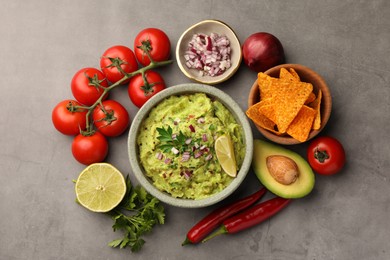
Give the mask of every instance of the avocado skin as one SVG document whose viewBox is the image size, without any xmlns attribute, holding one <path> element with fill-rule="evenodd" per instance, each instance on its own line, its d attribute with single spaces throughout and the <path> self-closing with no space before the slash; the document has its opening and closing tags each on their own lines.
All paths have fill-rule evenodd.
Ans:
<svg viewBox="0 0 390 260">
<path fill-rule="evenodd" d="M 315 176 L 310 166 L 306 160 L 298 154 L 281 146 L 257 139 L 254 139 L 254 148 L 252 166 L 256 175 L 260 181 L 269 191 L 282 198 L 291 199 L 301 198 L 307 195 L 313 190 L 315 182 Z M 273 178 L 269 172 L 266 163 L 266 158 L 272 155 L 280 155 L 285 156 L 294 160 L 298 167 L 300 173 L 299 176 L 295 182 L 289 185 L 284 185 L 279 183 L 275 180 Z"/>
</svg>

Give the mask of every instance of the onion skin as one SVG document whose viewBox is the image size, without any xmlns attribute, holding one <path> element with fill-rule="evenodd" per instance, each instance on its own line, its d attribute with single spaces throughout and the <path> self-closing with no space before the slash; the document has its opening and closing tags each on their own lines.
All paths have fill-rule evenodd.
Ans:
<svg viewBox="0 0 390 260">
<path fill-rule="evenodd" d="M 252 70 L 256 72 L 263 72 L 274 66 L 281 64 L 285 62 L 285 56 L 283 47 L 281 43 L 278 38 L 271 34 L 266 32 L 259 32 L 251 35 L 244 41 L 242 48 L 243 59 L 246 65 Z"/>
</svg>

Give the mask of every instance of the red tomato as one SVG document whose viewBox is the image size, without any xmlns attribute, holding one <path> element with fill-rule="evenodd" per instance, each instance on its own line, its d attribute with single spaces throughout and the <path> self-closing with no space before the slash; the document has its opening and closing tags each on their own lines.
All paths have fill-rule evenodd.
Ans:
<svg viewBox="0 0 390 260">
<path fill-rule="evenodd" d="M 150 60 L 145 52 L 148 51 L 151 57 L 154 61 L 165 61 L 169 59 L 171 45 L 168 36 L 164 32 L 159 29 L 155 28 L 148 28 L 141 31 L 136 37 L 134 43 L 134 51 L 138 62 L 144 66 L 150 65 Z"/>
<path fill-rule="evenodd" d="M 99 132 L 96 132 L 92 134 L 87 136 L 80 134 L 75 137 L 72 143 L 72 153 L 75 159 L 79 162 L 83 164 L 88 165 L 93 163 L 102 162 L 108 154 L 108 143 L 105 137 Z"/>
<path fill-rule="evenodd" d="M 308 161 L 311 166 L 313 170 L 319 174 L 328 175 L 332 175 L 340 171 L 343 167 L 345 163 L 346 158 L 344 149 L 342 145 L 339 141 L 332 137 L 325 136 L 317 138 L 311 142 L 309 146 L 307 151 L 307 155 Z"/>
<path fill-rule="evenodd" d="M 60 132 L 66 135 L 76 135 L 80 133 L 80 130 L 84 130 L 86 126 L 86 116 L 87 110 L 79 108 L 74 107 L 77 106 L 82 106 L 80 103 L 74 100 L 64 100 L 57 104 L 54 108 L 52 112 L 52 121 L 56 129 Z"/>
<path fill-rule="evenodd" d="M 113 100 L 107 100 L 101 103 L 103 106 L 98 105 L 94 110 L 92 116 L 94 123 L 98 130 L 100 132 L 106 136 L 113 137 L 121 135 L 128 127 L 130 122 L 129 115 L 126 109 L 119 103 Z"/>
<path fill-rule="evenodd" d="M 160 74 L 154 71 L 149 70 L 145 72 L 145 76 L 147 80 L 149 86 L 146 87 L 141 74 L 138 74 L 131 78 L 129 83 L 128 90 L 128 94 L 131 100 L 134 105 L 140 108 L 143 104 L 153 96 L 159 92 L 166 88 L 165 83 L 163 79 Z"/>
<path fill-rule="evenodd" d="M 73 77 L 71 83 L 71 87 L 72 93 L 76 100 L 81 103 L 85 105 L 90 106 L 94 104 L 99 98 L 103 94 L 103 89 L 98 86 L 100 85 L 105 88 L 108 86 L 105 76 L 100 70 L 93 68 L 83 68 L 76 73 Z"/>
<path fill-rule="evenodd" d="M 114 83 L 118 81 L 124 77 L 126 73 L 130 73 L 135 71 L 139 68 L 134 54 L 132 50 L 125 46 L 118 45 L 108 48 L 103 54 L 100 60 L 100 64 L 102 72 L 106 75 L 108 81 Z M 122 83 L 129 82 L 127 80 Z M 120 67 L 120 70 L 117 68 Z"/>
</svg>

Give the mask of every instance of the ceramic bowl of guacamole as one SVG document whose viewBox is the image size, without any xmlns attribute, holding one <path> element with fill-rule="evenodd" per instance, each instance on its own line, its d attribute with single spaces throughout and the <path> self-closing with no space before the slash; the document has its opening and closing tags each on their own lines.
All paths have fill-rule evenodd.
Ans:
<svg viewBox="0 0 390 260">
<path fill-rule="evenodd" d="M 207 85 L 191 83 L 172 86 L 158 93 L 142 106 L 134 118 L 128 135 L 128 150 L 130 163 L 133 173 L 138 181 L 149 193 L 163 202 L 177 207 L 192 208 L 205 207 L 216 203 L 226 198 L 236 190 L 245 178 L 251 164 L 253 151 L 253 138 L 250 125 L 245 114 L 234 100 L 226 93 L 214 87 Z"/>
</svg>

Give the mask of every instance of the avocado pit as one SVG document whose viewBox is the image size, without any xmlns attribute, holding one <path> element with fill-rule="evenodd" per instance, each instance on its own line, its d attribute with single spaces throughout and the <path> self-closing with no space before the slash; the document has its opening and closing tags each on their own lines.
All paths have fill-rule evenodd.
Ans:
<svg viewBox="0 0 390 260">
<path fill-rule="evenodd" d="M 289 185 L 295 182 L 299 176 L 299 170 L 297 165 L 294 160 L 285 156 L 279 155 L 271 155 L 266 158 L 266 164 L 269 172 L 274 179 L 279 183 L 285 185 Z"/>
</svg>

